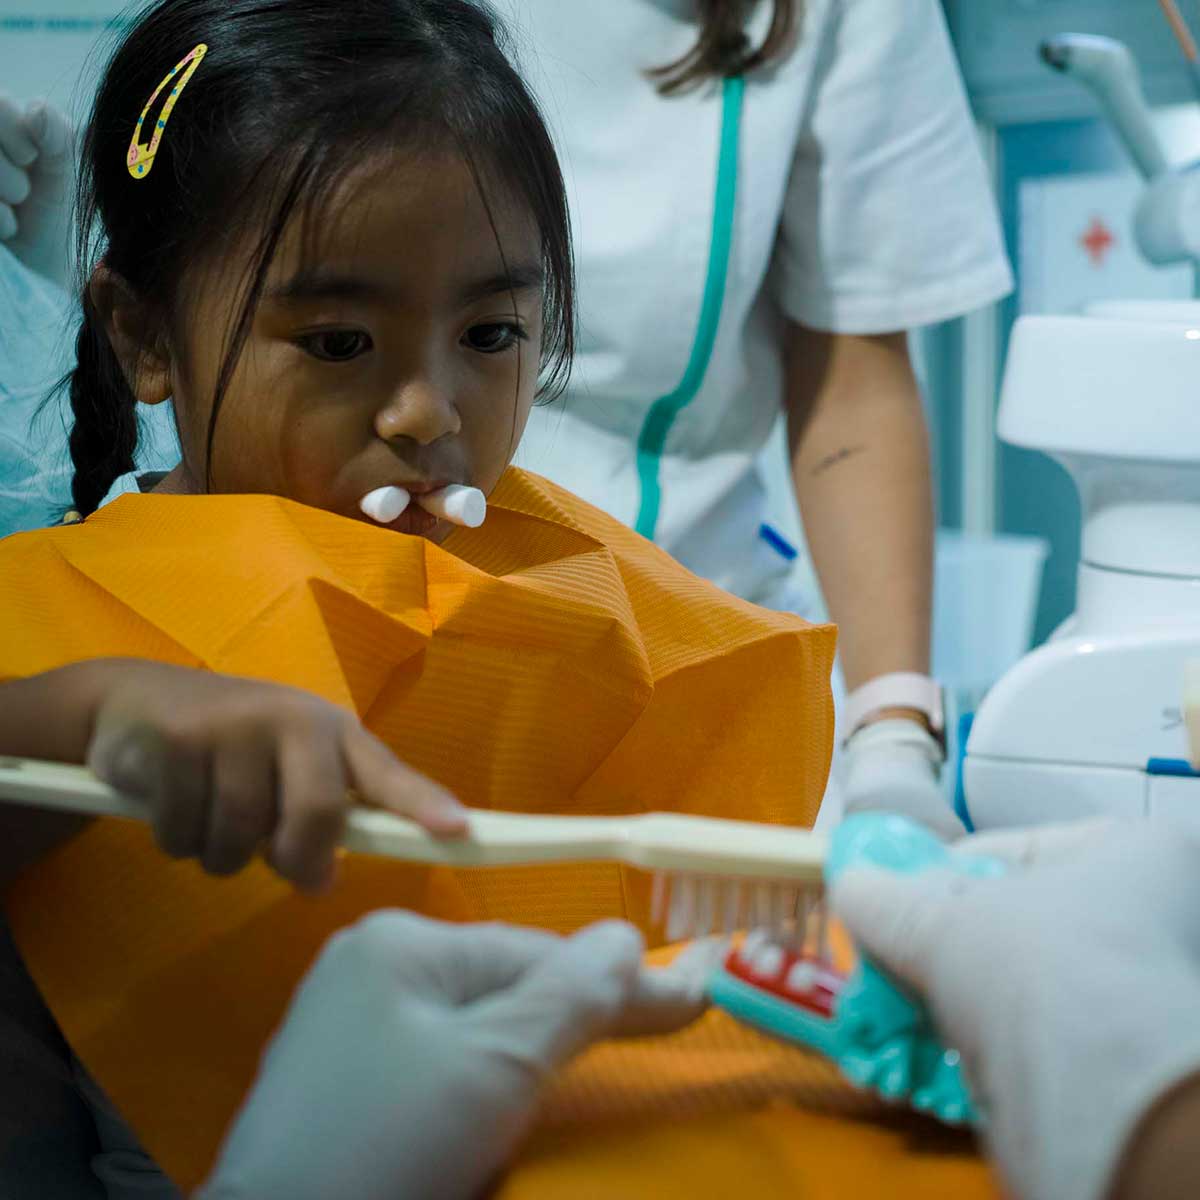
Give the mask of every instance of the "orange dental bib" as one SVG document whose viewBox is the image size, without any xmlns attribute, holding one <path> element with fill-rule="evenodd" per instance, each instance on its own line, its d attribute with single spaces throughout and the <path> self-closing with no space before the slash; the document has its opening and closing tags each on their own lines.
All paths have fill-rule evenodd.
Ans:
<svg viewBox="0 0 1200 1200">
<path fill-rule="evenodd" d="M 824 789 L 834 730 L 828 683 L 835 631 L 748 605 L 697 579 L 631 531 L 541 479 L 511 470 L 494 492 L 484 528 L 457 531 L 444 547 L 267 496 L 124 496 L 80 525 L 13 536 L 0 543 L 0 678 L 22 677 L 92 656 L 135 656 L 297 685 L 353 710 L 406 761 L 439 780 L 474 807 L 570 814 L 668 810 L 810 825 Z M 460 873 L 350 857 L 336 893 L 319 901 L 299 897 L 260 865 L 226 881 L 160 855 L 144 827 L 102 820 L 24 875 L 5 898 L 8 917 L 31 972 L 72 1044 L 166 1169 L 185 1187 L 200 1179 L 296 981 L 330 932 L 374 907 L 404 906 L 451 919 L 498 918 L 567 930 L 601 916 L 625 915 L 647 926 L 646 880 L 608 864 Z"/>
</svg>

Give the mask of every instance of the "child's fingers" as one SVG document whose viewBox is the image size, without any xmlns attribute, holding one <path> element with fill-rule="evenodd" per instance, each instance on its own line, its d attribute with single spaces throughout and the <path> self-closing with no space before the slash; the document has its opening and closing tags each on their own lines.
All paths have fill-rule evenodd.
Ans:
<svg viewBox="0 0 1200 1200">
<path fill-rule="evenodd" d="M 418 822 L 433 834 L 450 835 L 465 833 L 467 826 L 467 813 L 457 799 L 438 784 L 400 761 L 385 743 L 356 723 L 347 732 L 343 740 L 343 753 L 351 783 L 367 802 Z"/>
<path fill-rule="evenodd" d="M 163 732 L 151 724 L 118 715 L 100 715 L 88 753 L 88 764 L 98 777 L 123 794 L 146 803 L 159 847 L 171 857 L 198 856 L 203 846 L 208 805 L 208 758 L 202 751 L 191 751 L 171 742 Z"/>
<path fill-rule="evenodd" d="M 165 853 L 174 858 L 200 858 L 206 838 L 211 797 L 211 759 L 207 749 L 193 749 L 163 742 L 163 753 L 159 761 L 155 788 L 150 797 L 154 812 L 153 826 L 157 842 Z"/>
<path fill-rule="evenodd" d="M 317 891 L 328 885 L 333 873 L 336 849 L 342 838 L 348 804 L 347 783 L 336 739 L 293 735 L 284 738 L 279 748 L 278 767 L 278 820 L 270 844 L 269 860 L 278 872 L 304 890 Z"/>
<path fill-rule="evenodd" d="M 0 241 L 9 241 L 17 234 L 19 226 L 12 208 L 7 204 L 0 202 Z"/>
<path fill-rule="evenodd" d="M 233 874 L 246 866 L 275 829 L 278 818 L 278 777 L 273 746 L 260 740 L 245 740 L 218 748 L 213 765 L 213 796 L 208 818 L 208 827 L 201 861 L 204 869 L 215 875 Z"/>
</svg>

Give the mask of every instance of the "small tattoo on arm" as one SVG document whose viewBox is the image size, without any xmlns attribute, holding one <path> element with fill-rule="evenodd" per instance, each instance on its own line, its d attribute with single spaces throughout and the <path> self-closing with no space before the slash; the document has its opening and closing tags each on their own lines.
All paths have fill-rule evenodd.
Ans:
<svg viewBox="0 0 1200 1200">
<path fill-rule="evenodd" d="M 845 447 L 823 458 L 810 473 L 814 477 L 819 475 L 849 458 L 862 452 L 866 447 L 860 445 L 851 447 Z"/>
</svg>

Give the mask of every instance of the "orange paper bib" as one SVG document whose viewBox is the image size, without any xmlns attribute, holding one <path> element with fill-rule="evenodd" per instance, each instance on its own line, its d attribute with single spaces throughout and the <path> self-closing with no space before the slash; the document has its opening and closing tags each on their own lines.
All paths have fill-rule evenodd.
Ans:
<svg viewBox="0 0 1200 1200">
<path fill-rule="evenodd" d="M 13 536 L 0 543 L 0 678 L 22 677 L 92 656 L 136 656 L 297 685 L 353 710 L 408 763 L 436 778 L 475 807 L 560 813 L 672 810 L 796 824 L 811 824 L 822 796 L 832 747 L 833 715 L 828 685 L 835 631 L 741 602 L 693 576 L 625 527 L 538 477 L 510 470 L 494 493 L 483 529 L 457 531 L 444 547 L 268 496 L 124 496 L 80 525 Z M 146 828 L 101 820 L 22 878 L 7 897 L 7 913 L 28 965 L 72 1044 L 172 1175 L 187 1186 L 200 1178 L 298 978 L 331 930 L 375 907 L 405 906 L 453 919 L 497 918 L 567 929 L 601 916 L 626 915 L 645 924 L 645 881 L 609 865 L 455 873 L 353 857 L 335 894 L 318 902 L 297 896 L 260 865 L 223 882 L 158 854 Z"/>
</svg>

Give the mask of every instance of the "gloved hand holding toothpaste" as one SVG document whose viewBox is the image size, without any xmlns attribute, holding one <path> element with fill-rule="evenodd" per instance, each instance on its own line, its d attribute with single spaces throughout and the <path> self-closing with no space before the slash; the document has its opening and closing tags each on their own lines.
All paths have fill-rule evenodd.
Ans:
<svg viewBox="0 0 1200 1200">
<path fill-rule="evenodd" d="M 1200 1162 L 1200 845 L 1193 830 L 1142 823 L 1099 822 L 967 838 L 956 851 L 1002 858 L 1014 868 L 1006 879 L 972 879 L 942 871 L 907 877 L 870 869 L 849 871 L 834 885 L 832 905 L 863 948 L 903 984 L 924 998 L 945 1043 L 959 1050 L 974 1101 L 983 1114 L 988 1145 L 1018 1200 L 1171 1200 L 1194 1195 Z"/>
</svg>

